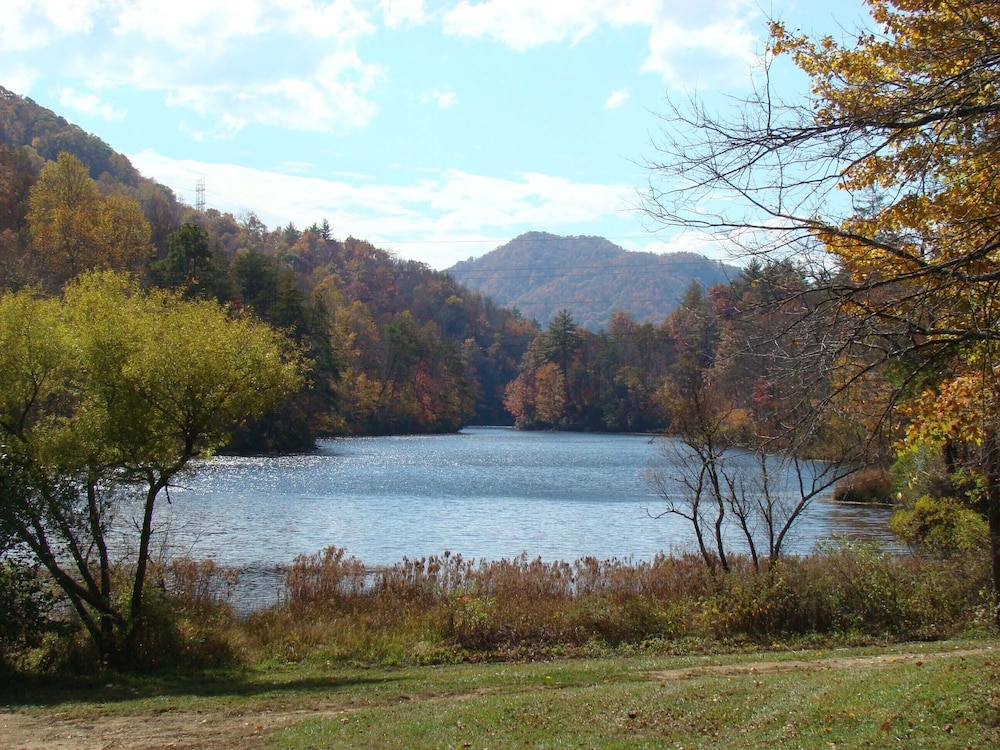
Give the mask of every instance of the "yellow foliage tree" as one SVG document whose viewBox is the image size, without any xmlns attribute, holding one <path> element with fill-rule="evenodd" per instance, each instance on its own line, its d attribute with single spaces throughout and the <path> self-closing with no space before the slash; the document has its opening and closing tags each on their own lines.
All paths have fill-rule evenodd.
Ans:
<svg viewBox="0 0 1000 750">
<path fill-rule="evenodd" d="M 155 290 L 144 294 L 125 274 L 85 274 L 68 285 L 61 299 L 38 297 L 30 291 L 0 295 L 0 522 L 0 550 L 30 558 L 46 569 L 71 603 L 102 657 L 129 667 L 143 646 L 145 591 L 157 501 L 196 458 L 206 456 L 226 442 L 234 428 L 248 418 L 261 415 L 302 384 L 304 363 L 298 351 L 281 335 L 253 318 L 237 317 L 213 302 L 184 300 L 177 294 Z M 136 514 L 131 524 L 135 553 L 129 560 L 131 577 L 115 574 L 122 569 L 109 544 L 113 534 L 129 530 L 114 522 L 116 512 Z"/>
<path fill-rule="evenodd" d="M 850 388 L 888 364 L 896 390 L 886 407 L 911 398 L 912 433 L 965 441 L 976 448 L 973 468 L 986 479 L 994 587 L 1000 592 L 1000 378 L 997 354 L 1000 332 L 1000 126 L 1000 4 L 984 0 L 867 0 L 873 23 L 844 44 L 832 38 L 809 39 L 774 22 L 764 80 L 736 119 L 717 118 L 700 105 L 670 111 L 659 157 L 649 163 L 653 175 L 644 208 L 660 222 L 712 229 L 752 254 L 799 253 L 802 260 L 824 264 L 815 282 L 827 300 L 808 314 L 825 313 L 831 321 L 823 350 L 859 364 L 841 387 Z M 785 102 L 772 88 L 774 66 L 787 56 L 811 79 L 811 94 L 803 101 Z"/>
<path fill-rule="evenodd" d="M 137 272 L 149 256 L 151 231 L 139 205 L 132 199 L 116 194 L 104 197 L 82 163 L 73 155 L 62 151 L 56 161 L 47 164 L 30 192 L 27 218 L 31 233 L 31 252 L 38 280 L 50 289 L 59 289 L 70 279 L 87 270 L 113 270 Z"/>
</svg>

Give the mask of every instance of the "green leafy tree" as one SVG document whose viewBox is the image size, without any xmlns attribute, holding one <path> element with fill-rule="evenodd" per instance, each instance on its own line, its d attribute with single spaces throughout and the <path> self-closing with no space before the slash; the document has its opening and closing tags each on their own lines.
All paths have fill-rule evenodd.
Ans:
<svg viewBox="0 0 1000 750">
<path fill-rule="evenodd" d="M 174 293 L 154 290 L 145 294 L 125 276 L 108 272 L 86 275 L 68 285 L 62 299 L 42 298 L 25 291 L 0 296 L 0 435 L 4 448 L 0 466 L 0 528 L 9 548 L 34 558 L 61 588 L 103 658 L 130 667 L 142 651 L 145 632 L 144 601 L 158 498 L 197 459 L 224 445 L 234 427 L 246 419 L 263 413 L 301 383 L 301 357 L 281 335 L 250 317 L 234 317 L 213 301 L 185 301 Z M 125 578 L 116 574 L 120 562 L 111 543 L 112 530 L 135 529 Z"/>
<path fill-rule="evenodd" d="M 186 222 L 166 236 L 166 256 L 150 265 L 152 282 L 165 288 L 183 289 L 188 296 L 204 296 L 226 302 L 230 294 L 229 284 L 222 264 L 213 251 L 210 237 L 207 231 L 194 222 Z"/>
</svg>

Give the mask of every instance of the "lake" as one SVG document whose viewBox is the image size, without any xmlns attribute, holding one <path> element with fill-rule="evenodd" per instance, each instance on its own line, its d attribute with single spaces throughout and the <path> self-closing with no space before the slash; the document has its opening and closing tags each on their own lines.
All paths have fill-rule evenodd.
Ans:
<svg viewBox="0 0 1000 750">
<path fill-rule="evenodd" d="M 473 428 L 451 435 L 337 439 L 321 442 L 316 453 L 278 457 L 218 457 L 204 463 L 158 506 L 156 541 L 161 552 L 213 559 L 221 565 L 261 571 L 335 544 L 372 567 L 449 551 L 471 558 L 496 560 L 520 555 L 570 561 L 586 556 L 641 561 L 658 554 L 693 550 L 693 534 L 683 520 L 672 516 L 654 520 L 648 515 L 661 509 L 659 498 L 642 477 L 649 463 L 662 466 L 667 459 L 649 436 L 516 431 L 508 428 Z M 841 505 L 820 499 L 799 522 L 787 552 L 809 552 L 818 541 L 838 537 L 875 539 L 891 543 L 887 508 Z"/>
</svg>

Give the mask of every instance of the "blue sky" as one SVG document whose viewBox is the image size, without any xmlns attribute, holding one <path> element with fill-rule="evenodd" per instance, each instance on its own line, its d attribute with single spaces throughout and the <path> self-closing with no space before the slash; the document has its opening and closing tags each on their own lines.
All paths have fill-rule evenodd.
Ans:
<svg viewBox="0 0 1000 750">
<path fill-rule="evenodd" d="M 333 0 L 22 0 L 0 13 L 0 84 L 61 114 L 127 155 L 142 173 L 171 187 L 184 202 L 194 205 L 196 182 L 205 179 L 207 205 L 242 216 L 254 211 L 270 228 L 292 222 L 301 228 L 326 218 L 338 239 L 351 235 L 440 269 L 484 253 L 529 229 L 564 235 L 601 235 L 630 250 L 692 250 L 725 259 L 725 250 L 711 239 L 662 227 L 656 234 L 631 206 L 647 176 L 639 164 L 649 155 L 665 97 L 739 95 L 749 84 L 771 15 L 804 32 L 839 35 L 866 19 L 862 0 L 775 0 L 766 5 L 735 0 Z M 792 92 L 805 82 L 788 70 L 781 83 Z"/>
</svg>

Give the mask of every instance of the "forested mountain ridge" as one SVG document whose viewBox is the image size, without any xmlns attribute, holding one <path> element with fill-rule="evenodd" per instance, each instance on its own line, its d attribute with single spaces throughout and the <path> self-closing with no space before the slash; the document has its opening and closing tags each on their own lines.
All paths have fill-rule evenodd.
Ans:
<svg viewBox="0 0 1000 750">
<path fill-rule="evenodd" d="M 736 270 L 698 256 L 629 253 L 602 238 L 564 238 L 537 232 L 522 236 L 483 259 L 484 268 L 506 258 L 496 274 L 513 288 L 563 282 L 551 301 L 558 304 L 613 297 L 589 319 L 576 305 L 553 316 L 542 332 L 531 318 L 547 319 L 545 310 L 522 315 L 463 285 L 460 273 L 439 272 L 352 237 L 338 239 L 325 219 L 308 227 L 267 227 L 253 212 L 237 217 L 211 209 L 200 211 L 177 201 L 169 190 L 133 172 L 124 157 L 106 154 L 107 145 L 31 102 L 4 91 L 0 105 L 0 128 L 18 137 L 0 146 L 0 293 L 29 287 L 57 297 L 79 273 L 96 269 L 128 272 L 143 286 L 171 290 L 187 298 L 216 301 L 236 315 L 251 314 L 288 335 L 311 362 L 307 385 L 270 413 L 248 424 L 229 447 L 242 453 L 308 449 L 321 435 L 450 432 L 469 424 L 511 424 L 527 428 L 658 432 L 671 427 L 673 412 L 713 368 L 712 389 L 731 394 L 735 413 L 750 415 L 770 398 L 773 357 L 746 358 L 748 348 L 767 348 L 782 327 L 773 310 L 800 297 L 808 282 L 797 269 L 780 265 Z M 54 139 L 68 146 L 51 160 L 36 149 Z M 631 303 L 626 294 L 672 308 L 668 315 Z M 737 430 L 748 420 L 730 419 Z"/>
<path fill-rule="evenodd" d="M 593 331 L 606 330 L 616 313 L 626 311 L 637 321 L 659 323 L 680 304 L 692 282 L 696 281 L 705 289 L 732 281 L 739 276 L 739 269 L 694 253 L 659 254 L 628 251 L 604 238 L 591 236 L 562 236 L 541 232 L 530 232 L 521 235 L 481 257 L 460 262 L 447 270 L 453 277 L 467 287 L 485 294 L 503 306 L 516 309 L 527 318 L 535 318 L 545 326 L 563 309 L 569 310 L 578 325 Z"/>
<path fill-rule="evenodd" d="M 520 357 L 537 328 L 425 264 L 402 260 L 360 238 L 337 239 L 325 219 L 301 230 L 292 224 L 269 229 L 253 212 L 239 217 L 212 209 L 199 211 L 178 201 L 169 189 L 142 176 L 121 153 L 49 110 L 0 86 L 0 293 L 32 287 L 58 297 L 67 282 L 85 270 L 128 271 L 144 286 L 176 290 L 189 298 L 216 300 L 238 315 L 249 312 L 290 335 L 312 362 L 307 387 L 281 405 L 277 411 L 247 426 L 232 447 L 242 451 L 296 450 L 309 447 L 316 435 L 455 431 L 467 423 L 510 422 L 502 403 L 503 388 L 516 374 Z"/>
<path fill-rule="evenodd" d="M 176 228 L 190 208 L 179 201 L 171 189 L 141 174 L 124 155 L 116 151 L 98 136 L 91 134 L 29 98 L 20 96 L 0 85 L 0 145 L 17 154 L 20 167 L 11 167 L 9 158 L 0 172 L 0 208 L 17 213 L 22 223 L 27 210 L 28 188 L 23 175 L 30 173 L 38 174 L 47 162 L 55 161 L 62 152 L 72 154 L 85 166 L 90 177 L 96 181 L 102 192 L 124 194 L 136 201 L 149 221 L 154 244 L 163 248 L 169 228 Z"/>
<path fill-rule="evenodd" d="M 60 152 L 66 151 L 73 154 L 87 167 L 91 177 L 98 181 L 106 173 L 105 181 L 114 181 L 135 187 L 143 178 L 126 157 L 112 149 L 107 143 L 26 97 L 22 97 L 0 86 L 0 144 L 13 148 L 24 147 L 43 161 L 54 161 Z"/>
</svg>

